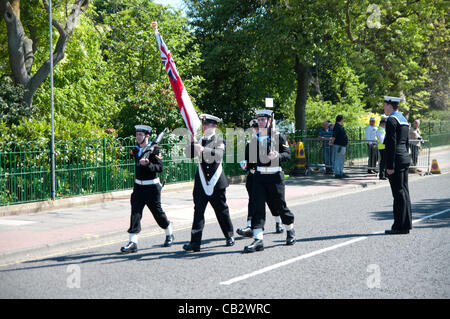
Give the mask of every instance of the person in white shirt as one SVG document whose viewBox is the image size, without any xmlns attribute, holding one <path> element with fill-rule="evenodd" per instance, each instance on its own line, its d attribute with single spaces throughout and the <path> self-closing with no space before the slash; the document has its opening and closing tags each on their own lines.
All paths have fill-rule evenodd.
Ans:
<svg viewBox="0 0 450 319">
<path fill-rule="evenodd" d="M 369 125 L 365 127 L 365 138 L 367 142 L 368 148 L 368 173 L 370 174 L 374 174 L 378 159 L 378 152 L 376 134 L 378 128 L 375 124 L 375 118 L 371 116 Z"/>
</svg>

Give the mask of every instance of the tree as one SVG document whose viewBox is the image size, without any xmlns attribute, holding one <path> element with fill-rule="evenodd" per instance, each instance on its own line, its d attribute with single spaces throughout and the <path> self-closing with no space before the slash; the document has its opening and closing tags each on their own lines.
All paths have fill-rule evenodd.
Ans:
<svg viewBox="0 0 450 319">
<path fill-rule="evenodd" d="M 296 129 L 306 129 L 305 109 L 311 83 L 314 83 L 314 95 L 320 94 L 320 86 L 317 77 L 317 59 L 335 31 L 330 13 L 323 9 L 323 4 L 304 0 L 286 1 L 257 1 L 253 0 L 239 1 L 188 0 L 189 12 L 196 35 L 200 41 L 204 58 L 202 69 L 207 80 L 207 92 L 205 96 L 205 104 L 236 123 L 248 118 L 254 109 L 262 106 L 266 92 L 277 98 L 276 113 L 290 108 L 288 104 L 292 102 L 292 91 L 295 91 L 294 109 Z M 233 116 L 236 109 L 240 110 Z"/>
<path fill-rule="evenodd" d="M 0 0 L 0 14 L 6 23 L 8 42 L 9 61 L 11 72 L 11 76 L 16 84 L 21 84 L 25 89 L 24 100 L 27 105 L 32 106 L 33 95 L 50 73 L 50 59 L 47 59 L 38 69 L 35 73 L 32 72 L 35 59 L 35 54 L 39 40 L 36 25 L 31 24 L 26 26 L 31 34 L 31 38 L 27 36 L 24 26 L 21 20 L 21 0 Z M 71 11 L 66 17 L 64 26 L 56 19 L 52 19 L 52 24 L 59 33 L 59 37 L 56 43 L 53 55 L 53 65 L 57 65 L 64 57 L 65 50 L 69 39 L 72 34 L 81 13 L 87 9 L 89 2 L 88 0 L 74 0 Z M 25 3 L 25 7 L 29 5 L 26 11 L 31 7 L 40 11 L 43 17 L 45 12 L 49 12 L 48 0 L 42 0 L 42 7 L 37 7 L 37 1 L 30 1 L 30 3 Z"/>
<path fill-rule="evenodd" d="M 369 107 L 380 110 L 380 100 L 383 95 L 402 95 L 406 97 L 406 111 L 413 113 L 421 112 L 428 108 L 433 77 L 432 73 L 448 85 L 448 72 L 441 70 L 437 72 L 436 62 L 446 58 L 441 54 L 448 51 L 449 38 L 445 23 L 445 17 L 448 6 L 444 1 L 435 0 L 431 1 L 420 0 L 410 1 L 353 1 L 349 0 L 343 1 L 330 1 L 331 8 L 339 22 L 339 26 L 352 46 L 355 53 L 352 58 L 360 64 L 359 72 L 363 73 L 363 79 L 368 85 L 367 93 L 371 97 L 367 100 Z M 445 90 L 445 84 L 441 89 Z"/>
<path fill-rule="evenodd" d="M 110 83 L 111 93 L 116 99 L 120 105 L 120 110 L 115 117 L 117 127 L 120 131 L 120 135 L 127 136 L 134 133 L 134 125 L 141 123 L 151 125 L 157 132 L 164 127 L 173 129 L 177 127 L 184 127 L 173 92 L 170 88 L 170 83 L 162 64 L 154 33 L 150 25 L 151 21 L 158 21 L 159 30 L 174 58 L 179 73 L 189 94 L 191 95 L 193 104 L 196 105 L 196 98 L 202 95 L 202 79 L 196 72 L 201 59 L 199 48 L 188 26 L 187 19 L 179 11 L 144 0 L 100 0 L 93 4 L 100 6 L 96 9 L 98 26 L 105 30 L 105 38 L 102 45 L 104 58 L 115 75 L 114 81 Z"/>
</svg>

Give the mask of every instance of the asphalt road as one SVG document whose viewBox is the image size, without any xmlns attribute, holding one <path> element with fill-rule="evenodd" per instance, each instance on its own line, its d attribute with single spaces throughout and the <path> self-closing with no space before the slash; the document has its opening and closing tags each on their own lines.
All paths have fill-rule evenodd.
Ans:
<svg viewBox="0 0 450 319">
<path fill-rule="evenodd" d="M 59 256 L 0 267 L 0 298 L 197 298 L 202 299 L 243 298 L 247 299 L 336 298 L 450 298 L 450 174 L 421 177 L 410 184 L 414 223 L 412 232 L 408 235 L 385 236 L 383 231 L 392 225 L 392 197 L 388 184 L 363 189 L 352 194 L 290 207 L 295 212 L 297 243 L 293 246 L 284 246 L 285 234 L 275 234 L 273 217 L 267 219 L 264 251 L 251 254 L 242 254 L 243 249 L 252 239 L 237 238 L 235 247 L 226 247 L 217 221 L 205 225 L 203 249 L 197 253 L 185 253 L 181 246 L 190 239 L 190 229 L 175 231 L 175 244 L 169 248 L 160 247 L 165 237 L 160 234 L 140 239 L 138 253 L 129 255 L 119 254 L 120 244 L 104 244 L 80 251 L 69 251 Z M 245 226 L 245 216 L 233 219 L 234 228 Z"/>
</svg>

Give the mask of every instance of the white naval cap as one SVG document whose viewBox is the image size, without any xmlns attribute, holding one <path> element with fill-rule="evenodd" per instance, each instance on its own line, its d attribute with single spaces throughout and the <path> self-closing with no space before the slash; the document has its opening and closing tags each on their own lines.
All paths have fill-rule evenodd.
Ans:
<svg viewBox="0 0 450 319">
<path fill-rule="evenodd" d="M 398 104 L 400 103 L 402 99 L 400 97 L 384 96 L 384 101 L 388 103 L 394 103 Z"/>
<path fill-rule="evenodd" d="M 218 122 L 222 122 L 222 119 L 219 118 L 215 116 L 208 114 L 202 114 L 198 117 L 203 121 L 201 122 L 208 123 L 217 124 Z"/>
<path fill-rule="evenodd" d="M 263 110 L 257 110 L 256 112 L 256 116 L 259 117 L 271 117 L 273 112 L 273 111 L 265 109 L 261 109 Z"/>
<path fill-rule="evenodd" d="M 136 125 L 135 128 L 136 132 L 141 132 L 149 134 L 151 133 L 152 129 L 150 126 L 144 125 Z"/>
</svg>

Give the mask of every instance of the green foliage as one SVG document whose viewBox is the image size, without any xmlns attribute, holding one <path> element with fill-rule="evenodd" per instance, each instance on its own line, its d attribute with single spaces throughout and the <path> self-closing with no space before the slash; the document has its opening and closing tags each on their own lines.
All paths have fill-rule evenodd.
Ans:
<svg viewBox="0 0 450 319">
<path fill-rule="evenodd" d="M 184 127 L 170 84 L 168 77 L 163 67 L 156 41 L 154 32 L 150 25 L 152 21 L 158 21 L 158 28 L 175 61 L 179 73 L 194 105 L 196 104 L 196 98 L 202 95 L 202 78 L 197 75 L 196 69 L 201 60 L 199 48 L 187 25 L 187 20 L 179 11 L 175 11 L 169 7 L 158 5 L 145 0 L 122 1 L 103 0 L 99 1 L 98 20 L 104 22 L 101 26 L 105 31 L 103 45 L 103 55 L 109 67 L 114 73 L 114 81 L 109 82 L 110 92 L 120 104 L 121 109 L 114 118 L 115 124 L 121 136 L 127 136 L 134 133 L 134 125 L 144 122 L 156 129 L 164 127 Z"/>
<path fill-rule="evenodd" d="M 22 118 L 19 124 L 15 124 L 9 125 L 5 122 L 1 121 L 0 124 L 0 142 L 34 141 L 49 141 L 51 134 L 51 124 L 49 119 L 34 119 Z M 110 136 L 104 129 L 88 121 L 84 122 L 76 122 L 61 116 L 56 116 L 55 121 L 55 141 L 62 140 L 91 139 L 95 139 Z"/>
<path fill-rule="evenodd" d="M 20 85 L 14 85 L 7 80 L 3 81 L 0 81 L 0 121 L 4 122 L 8 125 L 15 124 L 19 124 L 21 118 L 24 117 L 30 118 L 33 112 L 33 107 L 28 107 L 24 101 L 23 103 L 24 88 Z"/>
<path fill-rule="evenodd" d="M 157 134 L 167 127 L 170 131 L 179 127 L 184 127 L 184 123 L 180 115 L 178 106 L 172 90 L 168 86 L 161 83 L 154 83 L 150 85 L 139 85 L 135 94 L 128 96 L 127 101 L 127 105 L 123 107 L 119 115 L 119 120 L 123 125 L 121 133 L 124 137 L 136 134 L 134 126 L 138 124 L 149 124 L 153 129 L 152 134 Z"/>
</svg>

